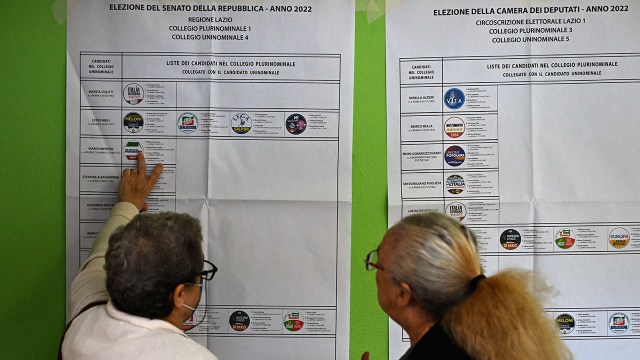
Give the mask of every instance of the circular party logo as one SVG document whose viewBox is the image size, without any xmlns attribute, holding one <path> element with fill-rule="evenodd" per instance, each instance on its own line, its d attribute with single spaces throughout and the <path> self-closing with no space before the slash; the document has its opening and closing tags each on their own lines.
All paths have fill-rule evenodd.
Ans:
<svg viewBox="0 0 640 360">
<path fill-rule="evenodd" d="M 291 114 L 286 120 L 286 128 L 290 134 L 297 135 L 301 134 L 305 131 L 307 126 L 307 122 L 303 115 L 295 113 L 297 114 Z"/>
<path fill-rule="evenodd" d="M 290 312 L 285 315 L 284 320 L 284 327 L 289 331 L 295 332 L 300 330 L 304 327 L 304 323 L 302 315 L 298 312 Z"/>
<path fill-rule="evenodd" d="M 232 118 L 231 126 L 233 131 L 238 134 L 243 134 L 248 133 L 252 126 L 252 119 L 248 114 L 244 113 L 236 113 Z"/>
<path fill-rule="evenodd" d="M 556 318 L 556 323 L 558 327 L 561 334 L 565 335 L 570 333 L 574 330 L 575 326 L 575 320 L 571 315 L 567 314 L 562 314 L 557 317 Z"/>
<path fill-rule="evenodd" d="M 445 134 L 451 138 L 457 138 L 463 135 L 465 131 L 465 123 L 461 118 L 457 117 L 451 117 L 446 120 L 444 128 Z"/>
<path fill-rule="evenodd" d="M 184 133 L 193 133 L 198 127 L 198 119 L 196 115 L 190 112 L 186 112 L 181 114 L 178 118 L 178 123 L 177 125 L 179 130 Z"/>
<path fill-rule="evenodd" d="M 464 103 L 465 99 L 465 95 L 460 89 L 456 88 L 451 88 L 445 93 L 444 98 L 444 102 L 447 107 L 454 110 L 461 108 Z"/>
<path fill-rule="evenodd" d="M 463 203 L 455 202 L 447 205 L 446 210 L 447 215 L 459 221 L 462 221 L 466 216 L 466 208 Z"/>
<path fill-rule="evenodd" d="M 456 167 L 461 165 L 465 161 L 466 155 L 464 150 L 460 146 L 454 145 L 447 148 L 444 155 L 445 162 L 452 167 Z"/>
<path fill-rule="evenodd" d="M 446 179 L 446 188 L 448 192 L 455 195 L 459 194 L 463 192 L 465 187 L 465 182 L 463 177 L 459 175 L 455 174 L 450 176 Z"/>
<path fill-rule="evenodd" d="M 629 319 L 626 314 L 622 313 L 614 313 L 609 319 L 609 329 L 613 332 L 619 334 L 626 332 L 628 330 L 630 323 Z"/>
<path fill-rule="evenodd" d="M 612 230 L 609 234 L 609 242 L 614 248 L 621 249 L 625 247 L 629 244 L 630 238 L 629 232 L 623 228 L 619 227 Z"/>
<path fill-rule="evenodd" d="M 124 88 L 123 95 L 125 101 L 130 104 L 133 105 L 139 104 L 144 98 L 144 91 L 142 87 L 138 84 L 133 83 L 129 84 Z"/>
<path fill-rule="evenodd" d="M 125 146 L 124 151 L 124 156 L 125 156 L 127 160 L 134 161 L 132 160 L 137 160 L 137 156 L 139 152 L 144 152 L 141 143 L 137 141 L 128 141 Z"/>
<path fill-rule="evenodd" d="M 143 127 L 144 122 L 143 118 L 140 114 L 135 112 L 127 113 L 123 119 L 123 123 L 125 130 L 131 133 L 136 133 L 140 131 Z"/>
<path fill-rule="evenodd" d="M 572 247 L 575 243 L 575 237 L 572 231 L 568 229 L 564 229 L 564 230 L 559 231 L 556 236 L 555 242 L 558 247 L 562 249 L 568 249 Z"/>
<path fill-rule="evenodd" d="M 241 332 L 245 330 L 249 327 L 250 323 L 250 317 L 246 312 L 238 310 L 233 312 L 230 317 L 229 320 L 230 327 L 235 331 Z"/>
<path fill-rule="evenodd" d="M 522 239 L 520 233 L 514 229 L 508 229 L 503 232 L 500 237 L 500 242 L 502 247 L 507 250 L 513 250 L 519 247 L 521 243 Z"/>
</svg>

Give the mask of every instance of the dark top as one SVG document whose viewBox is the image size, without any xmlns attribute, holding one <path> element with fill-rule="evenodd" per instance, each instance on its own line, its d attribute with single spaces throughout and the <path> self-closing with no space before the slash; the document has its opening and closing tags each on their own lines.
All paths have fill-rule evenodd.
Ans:
<svg viewBox="0 0 640 360">
<path fill-rule="evenodd" d="M 442 327 L 440 323 L 435 323 L 423 337 L 411 348 L 402 356 L 400 360 L 423 360 L 427 359 L 432 360 L 474 360 L 466 352 L 466 351 L 456 344 L 452 340 Z"/>
</svg>

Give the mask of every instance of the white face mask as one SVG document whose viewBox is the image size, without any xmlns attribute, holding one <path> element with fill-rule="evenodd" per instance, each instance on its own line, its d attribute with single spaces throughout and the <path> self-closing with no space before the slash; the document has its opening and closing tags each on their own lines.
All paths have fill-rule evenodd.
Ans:
<svg viewBox="0 0 640 360">
<path fill-rule="evenodd" d="M 185 304 L 182 304 L 182 306 L 194 312 L 195 312 L 198 305 L 197 303 L 195 307 L 195 308 Z M 201 290 L 202 292 L 202 288 L 203 284 L 200 284 L 190 283 L 187 285 L 199 287 Z"/>
<path fill-rule="evenodd" d="M 183 322 L 182 329 L 183 331 L 187 331 L 192 329 L 196 327 L 202 322 L 204 318 L 200 319 L 200 321 L 196 324 L 195 325 L 191 324 L 184 324 L 191 318 L 192 318 L 196 310 L 196 308 L 190 306 L 182 303 L 182 307 L 189 309 L 192 312 L 190 316 Z"/>
<path fill-rule="evenodd" d="M 185 304 L 182 304 L 182 306 L 186 308 L 195 312 L 196 310 L 196 308 L 190 306 Z M 196 306 L 197 308 L 197 305 Z"/>
<path fill-rule="evenodd" d="M 186 325 L 183 325 L 183 330 L 186 331 L 190 330 L 200 325 L 203 321 L 206 316 L 207 310 L 205 305 L 204 309 L 204 313 L 205 315 L 200 317 L 200 320 L 194 325 L 188 325 L 186 329 L 184 326 Z M 192 313 L 190 317 L 194 317 L 193 316 L 200 302 L 199 298 L 198 301 L 195 305 L 195 307 L 192 307 L 184 303 L 183 302 L 182 307 L 186 308 L 192 311 Z M 188 285 L 200 287 L 202 291 L 203 289 L 203 284 L 190 284 Z M 187 321 L 188 319 L 184 320 Z"/>
</svg>

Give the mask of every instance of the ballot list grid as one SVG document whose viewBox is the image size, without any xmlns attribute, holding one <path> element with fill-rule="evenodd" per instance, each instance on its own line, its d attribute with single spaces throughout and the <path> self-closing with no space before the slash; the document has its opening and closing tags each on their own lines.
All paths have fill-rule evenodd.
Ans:
<svg viewBox="0 0 640 360">
<path fill-rule="evenodd" d="M 640 254 L 640 224 L 627 222 L 589 223 L 501 223 L 499 180 L 508 181 L 500 178 L 498 142 L 499 93 L 509 91 L 509 86 L 531 86 L 573 84 L 638 82 L 631 73 L 622 73 L 603 78 L 600 71 L 582 71 L 579 78 L 570 79 L 560 78 L 570 73 L 561 68 L 540 71 L 550 66 L 591 61 L 626 65 L 640 60 L 637 54 L 599 54 L 590 56 L 554 55 L 545 56 L 475 57 L 437 57 L 403 58 L 399 59 L 400 97 L 400 148 L 402 217 L 418 212 L 441 211 L 459 220 L 474 230 L 477 236 L 482 265 L 486 273 L 493 273 L 508 267 L 516 266 L 534 269 L 538 259 L 544 258 L 598 255 L 612 256 Z M 547 308 L 548 315 L 556 321 L 564 340 L 640 338 L 640 307 L 621 306 L 617 307 L 571 307 Z M 519 70 L 508 68 L 515 63 L 535 64 Z M 407 333 L 402 330 L 402 342 L 410 342 Z M 554 260 L 547 260 L 546 264 L 555 264 Z"/>
<path fill-rule="evenodd" d="M 117 199 L 117 188 L 122 170 L 136 165 L 135 157 L 138 151 L 144 151 L 147 164 L 164 163 L 163 173 L 148 199 L 150 211 L 176 211 L 178 153 L 205 148 L 210 141 L 246 140 L 251 141 L 301 141 L 324 142 L 337 149 L 339 145 L 339 117 L 340 55 L 273 55 L 96 52 L 81 52 L 79 189 L 80 219 L 79 264 L 85 259 L 96 236 Z M 201 305 L 188 324 L 199 324 L 190 334 L 225 336 L 290 336 L 335 339 L 337 290 L 335 304 L 330 306 L 261 306 Z M 248 94 L 256 90 L 291 92 L 290 87 L 296 94 L 288 98 L 312 97 L 317 106 L 299 107 L 286 102 L 272 103 L 233 98 L 233 94 Z M 262 77 L 247 76 L 249 71 L 240 69 L 262 62 L 292 63 L 292 57 L 300 66 L 315 68 L 315 72 L 301 76 L 284 68 L 280 74 L 264 71 Z M 230 317 L 243 310 L 253 321 L 253 326 L 243 329 L 241 323 L 229 326 Z M 205 64 L 203 71 L 195 70 L 193 64 Z M 285 329 L 281 324 L 285 317 L 290 328 Z"/>
</svg>

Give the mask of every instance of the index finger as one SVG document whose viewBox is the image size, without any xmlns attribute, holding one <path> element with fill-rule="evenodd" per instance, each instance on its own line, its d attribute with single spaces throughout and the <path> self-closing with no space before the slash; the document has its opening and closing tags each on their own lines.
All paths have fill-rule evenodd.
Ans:
<svg viewBox="0 0 640 360">
<path fill-rule="evenodd" d="M 141 176 L 146 176 L 146 163 L 145 159 L 144 154 L 143 152 L 138 152 L 137 158 L 138 166 L 138 175 Z"/>
<path fill-rule="evenodd" d="M 160 176 L 163 170 L 163 166 L 160 162 L 159 164 L 157 164 L 151 174 L 149 175 L 148 180 L 154 185 Z"/>
</svg>

